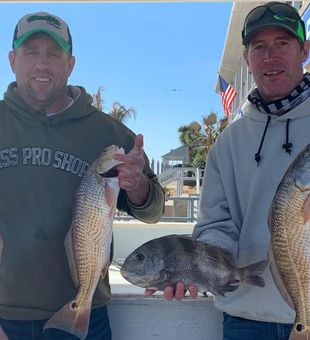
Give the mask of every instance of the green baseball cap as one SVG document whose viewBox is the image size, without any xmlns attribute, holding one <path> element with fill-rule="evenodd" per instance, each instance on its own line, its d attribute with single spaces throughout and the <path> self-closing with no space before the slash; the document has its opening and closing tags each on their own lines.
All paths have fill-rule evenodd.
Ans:
<svg viewBox="0 0 310 340">
<path fill-rule="evenodd" d="M 306 40 L 305 25 L 298 12 L 295 8 L 285 3 L 278 2 L 274 2 L 270 2 L 260 6 L 256 7 L 250 11 L 245 20 L 242 32 L 242 42 L 244 46 L 248 45 L 253 36 L 261 29 L 265 27 L 279 27 L 284 29 L 288 31 L 292 34 L 303 43 Z"/>
<path fill-rule="evenodd" d="M 72 51 L 72 40 L 70 32 L 67 24 L 60 18 L 54 15 L 50 14 L 46 12 L 36 12 L 38 13 L 28 14 L 21 18 L 15 28 L 13 40 L 13 48 L 19 48 L 27 38 L 36 33 L 41 32 L 48 34 L 55 39 L 55 40 L 62 49 L 67 52 L 70 50 Z"/>
</svg>

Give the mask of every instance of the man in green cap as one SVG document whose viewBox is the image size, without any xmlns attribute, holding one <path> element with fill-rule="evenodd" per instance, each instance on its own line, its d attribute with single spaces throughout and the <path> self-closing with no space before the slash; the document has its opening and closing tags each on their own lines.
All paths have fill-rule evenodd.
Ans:
<svg viewBox="0 0 310 340">
<path fill-rule="evenodd" d="M 272 200 L 279 184 L 287 169 L 298 153 L 309 143 L 310 109 L 310 75 L 303 70 L 303 63 L 307 60 L 309 44 L 306 40 L 305 26 L 296 9 L 288 4 L 279 2 L 270 2 L 254 8 L 246 17 L 242 33 L 242 42 L 245 47 L 244 57 L 256 83 L 256 88 L 249 94 L 244 116 L 227 127 L 219 137 L 208 155 L 201 194 L 199 218 L 193 232 L 193 237 L 224 249 L 232 254 L 239 268 L 267 259 L 270 242 L 270 234 L 268 224 L 268 215 Z M 215 307 L 224 312 L 223 331 L 223 340 L 288 340 L 290 335 L 295 317 L 295 312 L 283 299 L 272 277 L 269 266 L 266 266 L 263 276 L 265 284 L 264 288 L 242 282 L 235 291 L 225 293 L 225 296 L 215 296 Z M 184 285 L 180 282 L 174 291 L 171 286 L 166 288 L 165 295 L 168 299 L 180 299 L 184 297 Z M 293 330 L 302 339 L 310 339 L 309 325 L 303 325 Z M 197 296 L 197 290 L 193 285 L 189 290 L 192 297 Z M 154 293 L 149 290 L 147 294 Z"/>
<path fill-rule="evenodd" d="M 0 185 L 2 192 L 0 203 L 0 296 L 0 323 L 4 332 L 0 333 L 0 339 L 20 340 L 31 339 L 77 339 L 76 335 L 88 333 L 87 340 L 112 340 L 106 305 L 111 296 L 108 274 L 101 278 L 93 297 L 90 316 L 81 320 L 73 313 L 61 319 L 62 325 L 43 331 L 45 323 L 77 294 L 77 289 L 71 276 L 64 245 L 65 238 L 71 224 L 76 192 L 89 165 L 111 144 L 125 149 L 125 155 L 115 155 L 115 159 L 122 161 L 117 167 L 120 190 L 117 208 L 149 224 L 158 221 L 164 210 L 164 193 L 149 165 L 148 160 L 143 150 L 143 136 L 135 134 L 122 124 L 92 106 L 92 98 L 83 87 L 67 85 L 68 79 L 74 67 L 75 59 L 72 53 L 72 39 L 68 26 L 60 17 L 44 12 L 25 15 L 20 20 L 15 29 L 12 49 L 9 54 L 10 63 L 16 78 L 9 86 L 0 105 Z M 71 334 L 72 329 L 80 332 Z"/>
</svg>

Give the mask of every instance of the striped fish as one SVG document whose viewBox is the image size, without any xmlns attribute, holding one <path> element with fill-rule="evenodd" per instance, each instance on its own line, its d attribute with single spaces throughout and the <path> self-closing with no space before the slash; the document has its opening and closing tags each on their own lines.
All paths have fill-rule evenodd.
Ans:
<svg viewBox="0 0 310 340">
<path fill-rule="evenodd" d="M 290 336 L 290 340 L 310 340 L 310 195 L 310 144 L 299 153 L 286 172 L 278 187 L 272 203 L 269 215 L 269 226 L 271 234 L 271 244 L 269 254 L 271 271 L 276 285 L 285 300 L 296 312 L 296 316 L 293 329 Z"/>
<path fill-rule="evenodd" d="M 112 237 L 112 226 L 119 192 L 118 177 L 112 177 L 110 172 L 112 168 L 121 162 L 117 161 L 112 158 L 112 154 L 119 153 L 124 154 L 124 150 L 112 145 L 103 152 L 98 159 L 93 162 L 84 175 L 76 195 L 76 203 L 72 223 L 65 240 L 65 247 L 70 268 L 72 278 L 77 288 L 77 294 L 73 300 L 69 302 L 60 310 L 48 320 L 44 328 L 56 328 L 61 329 L 83 339 L 87 336 L 93 295 L 97 286 L 100 276 L 104 277 L 107 273 L 110 262 L 110 249 Z"/>
</svg>

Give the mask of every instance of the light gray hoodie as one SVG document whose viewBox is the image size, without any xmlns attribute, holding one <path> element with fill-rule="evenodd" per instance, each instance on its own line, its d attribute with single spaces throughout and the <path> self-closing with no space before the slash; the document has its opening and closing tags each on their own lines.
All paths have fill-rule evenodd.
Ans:
<svg viewBox="0 0 310 340">
<path fill-rule="evenodd" d="M 310 142 L 310 98 L 282 116 L 264 114 L 257 110 L 250 102 L 245 109 L 245 116 L 229 125 L 219 137 L 208 155 L 200 202 L 200 210 L 198 222 L 193 231 L 193 236 L 204 241 L 224 248 L 231 252 L 236 258 L 238 268 L 267 258 L 270 236 L 268 225 L 268 217 L 270 205 L 279 183 L 289 165 L 300 151 Z M 215 297 L 215 304 L 217 308 L 231 315 L 255 320 L 284 323 L 293 323 L 295 313 L 282 298 L 273 280 L 268 266 L 264 274 L 265 284 L 264 288 L 242 283 L 238 289 L 231 293 L 227 293 L 225 297 L 219 296 Z M 287 153 L 282 145 L 288 142 L 292 143 L 291 154 Z M 259 166 L 255 159 L 255 155 L 261 145 Z M 270 115 L 270 121 L 266 129 L 268 117 Z M 267 131 L 263 139 L 264 129 Z"/>
</svg>

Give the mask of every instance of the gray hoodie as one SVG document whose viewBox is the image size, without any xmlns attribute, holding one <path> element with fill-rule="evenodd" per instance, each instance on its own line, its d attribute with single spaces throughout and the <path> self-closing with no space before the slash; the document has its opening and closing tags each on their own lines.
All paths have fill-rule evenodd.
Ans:
<svg viewBox="0 0 310 340">
<path fill-rule="evenodd" d="M 310 99 L 308 99 L 284 115 L 280 116 L 261 113 L 252 104 L 248 104 L 245 110 L 245 116 L 228 126 L 220 136 L 208 155 L 201 196 L 199 218 L 193 232 L 193 236 L 212 244 L 225 248 L 235 256 L 239 268 L 267 258 L 270 239 L 268 224 L 268 217 L 270 205 L 279 183 L 289 165 L 300 151 L 310 142 Z M 215 297 L 215 306 L 228 314 L 254 320 L 285 323 L 293 323 L 295 313 L 282 298 L 272 279 L 268 266 L 264 274 L 266 286 L 262 288 L 242 283 L 236 291 L 229 293 L 224 297 L 219 296 Z M 288 142 L 292 143 L 291 154 L 282 146 Z M 259 163 L 254 159 L 257 153 L 261 154 Z M 268 116 L 270 121 L 267 126 Z"/>
</svg>

